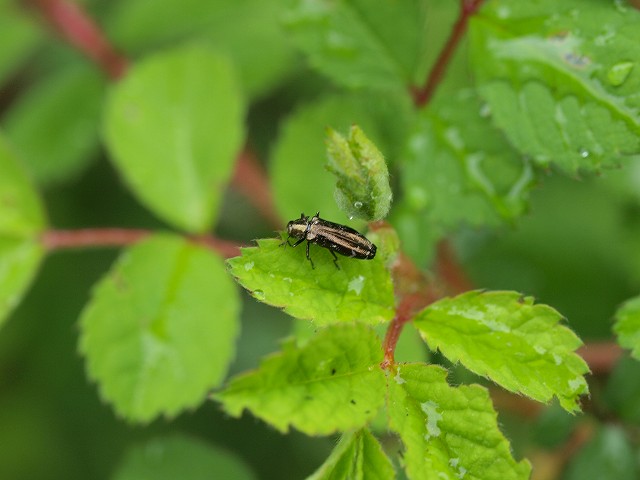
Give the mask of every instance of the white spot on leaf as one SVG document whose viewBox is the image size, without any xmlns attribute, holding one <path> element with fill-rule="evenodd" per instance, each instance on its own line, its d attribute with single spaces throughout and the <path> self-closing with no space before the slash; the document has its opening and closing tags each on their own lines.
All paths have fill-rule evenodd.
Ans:
<svg viewBox="0 0 640 480">
<path fill-rule="evenodd" d="M 442 419 L 442 414 L 438 412 L 438 404 L 432 401 L 428 401 L 421 404 L 421 410 L 425 413 L 426 417 L 426 425 L 427 433 L 425 437 L 426 441 L 432 437 L 438 437 L 441 432 L 438 422 Z"/>
<path fill-rule="evenodd" d="M 364 276 L 360 275 L 356 277 L 355 277 L 349 281 L 348 287 L 348 291 L 353 291 L 356 295 L 360 295 L 361 292 L 364 286 L 365 278 Z"/>
</svg>

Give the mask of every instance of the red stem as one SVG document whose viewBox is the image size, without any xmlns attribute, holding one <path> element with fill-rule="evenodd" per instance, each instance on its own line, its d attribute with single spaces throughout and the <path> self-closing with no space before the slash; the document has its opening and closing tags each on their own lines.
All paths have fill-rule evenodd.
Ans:
<svg viewBox="0 0 640 480">
<path fill-rule="evenodd" d="M 119 79 L 126 70 L 128 63 L 127 59 L 116 52 L 115 48 L 109 43 L 99 27 L 79 4 L 64 0 L 23 0 L 26 4 L 31 6 L 37 10 L 48 24 L 61 36 L 74 47 L 81 51 L 100 66 L 112 80 Z"/>
<path fill-rule="evenodd" d="M 436 264 L 435 268 L 437 272 L 438 277 L 445 286 L 448 293 L 453 294 L 458 294 L 474 289 L 473 284 L 468 278 L 466 274 L 456 258 L 450 243 L 446 240 L 442 240 L 437 247 Z"/>
<path fill-rule="evenodd" d="M 450 36 L 445 44 L 431 70 L 426 83 L 422 88 L 412 87 L 412 93 L 414 100 L 414 104 L 418 107 L 423 107 L 430 101 L 437 87 L 440 83 L 444 75 L 454 53 L 467 28 L 469 18 L 479 9 L 484 0 L 460 0 L 460 11 L 459 16 L 452 29 Z"/>
<path fill-rule="evenodd" d="M 392 321 L 387 330 L 383 344 L 384 358 L 380 368 L 386 369 L 394 364 L 394 355 L 395 349 L 404 325 L 410 321 L 417 306 L 424 302 L 423 298 L 421 294 L 411 294 L 404 297 L 398 306 L 395 317 Z"/>
<path fill-rule="evenodd" d="M 148 230 L 136 229 L 105 228 L 100 229 L 56 230 L 50 230 L 43 233 L 41 240 L 44 247 L 50 251 L 65 249 L 75 249 L 85 247 L 90 247 L 94 248 L 103 247 L 126 246 L 134 244 L 152 234 L 153 232 Z M 216 251 L 225 258 L 230 258 L 240 254 L 240 246 L 232 242 L 226 241 L 210 236 L 195 236 L 189 238 L 193 242 L 207 247 Z"/>
</svg>

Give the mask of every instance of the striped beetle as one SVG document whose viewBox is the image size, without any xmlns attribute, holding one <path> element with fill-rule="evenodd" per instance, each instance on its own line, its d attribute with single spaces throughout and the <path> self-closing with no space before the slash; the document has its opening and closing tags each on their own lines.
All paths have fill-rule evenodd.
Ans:
<svg viewBox="0 0 640 480">
<path fill-rule="evenodd" d="M 287 226 L 288 237 L 280 246 L 290 245 L 294 248 L 306 240 L 306 257 L 310 261 L 312 268 L 315 268 L 309 253 L 309 244 L 314 243 L 329 250 L 334 259 L 334 264 L 339 268 L 334 251 L 344 256 L 360 259 L 371 259 L 375 257 L 377 247 L 357 231 L 347 226 L 331 222 L 320 218 L 318 211 L 314 217 L 305 216 L 302 212 L 300 218 L 289 222 Z M 288 241 L 291 237 L 298 239 L 292 246 Z"/>
</svg>

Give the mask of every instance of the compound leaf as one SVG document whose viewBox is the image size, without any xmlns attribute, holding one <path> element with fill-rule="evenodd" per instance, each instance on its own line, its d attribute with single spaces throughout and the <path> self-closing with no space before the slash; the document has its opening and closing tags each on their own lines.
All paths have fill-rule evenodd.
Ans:
<svg viewBox="0 0 640 480">
<path fill-rule="evenodd" d="M 9 111 L 6 120 L 7 134 L 18 150 L 35 179 L 41 182 L 51 182 L 65 180 L 85 167 L 98 150 L 98 135 L 101 110 L 106 81 L 97 71 L 86 67 L 66 69 L 54 75 L 50 75 L 27 91 Z"/>
<path fill-rule="evenodd" d="M 297 63 L 294 57 L 294 48 L 281 25 L 281 16 L 286 0 L 277 0 L 266 2 L 259 0 L 236 0 L 232 2 L 225 0 L 156 0 L 152 1 L 138 0 L 119 3 L 110 10 L 111 15 L 107 22 L 108 37 L 127 52 L 143 52 L 152 50 L 164 45 L 174 44 L 184 39 L 196 37 L 228 55 L 237 67 L 244 88 L 248 95 L 255 97 L 265 93 L 280 81 Z"/>
<path fill-rule="evenodd" d="M 313 66 L 339 84 L 354 88 L 401 88 L 422 82 L 426 74 L 425 43 L 426 2 L 419 0 L 406 1 L 400 9 L 395 3 L 384 0 L 351 0 L 339 2 L 328 2 L 324 0 L 298 0 L 286 16 L 286 23 L 300 47 L 304 50 Z"/>
<path fill-rule="evenodd" d="M 249 480 L 257 478 L 242 461 L 230 452 L 214 447 L 196 439 L 178 435 L 167 437 L 154 438 L 140 445 L 136 445 L 128 451 L 122 464 L 111 480 L 139 480 L 143 479 L 166 480 L 203 480 L 215 478 L 241 480 Z"/>
<path fill-rule="evenodd" d="M 564 409 L 571 412 L 578 410 L 578 397 L 589 392 L 584 375 L 588 370 L 586 362 L 574 352 L 583 343 L 570 329 L 557 323 L 563 318 L 558 312 L 546 305 L 534 305 L 533 297 L 524 297 L 516 292 L 489 292 L 471 291 L 453 298 L 446 298 L 432 304 L 416 316 L 415 324 L 430 347 L 439 350 L 453 362 L 459 361 L 473 372 L 488 377 L 508 390 L 526 395 L 538 401 L 547 402 L 555 395 Z"/>
<path fill-rule="evenodd" d="M 383 451 L 381 445 L 367 428 L 361 430 L 344 434 L 325 463 L 306 480 L 387 480 L 395 477 L 395 473 L 392 464 Z"/>
<path fill-rule="evenodd" d="M 387 214 L 391 205 L 392 193 L 389 181 L 389 174 L 383 155 L 374 144 L 356 124 L 350 128 L 347 139 L 333 129 L 328 130 L 327 149 L 329 162 L 327 167 L 337 178 L 336 190 L 334 196 L 342 211 L 346 213 L 350 218 L 358 218 L 368 221 L 382 220 Z"/>
<path fill-rule="evenodd" d="M 0 325 L 21 299 L 35 274 L 44 254 L 44 250 L 39 241 L 39 235 L 45 229 L 46 223 L 44 211 L 41 201 L 24 171 L 18 163 L 3 136 L 0 136 Z"/>
<path fill-rule="evenodd" d="M 635 297 L 622 305 L 617 311 L 615 316 L 616 322 L 614 326 L 614 330 L 618 337 L 620 345 L 631 350 L 634 357 L 640 360 L 640 297 Z"/>
<path fill-rule="evenodd" d="M 387 159 L 391 160 L 397 157 L 413 114 L 406 98 L 396 95 L 380 95 L 373 98 L 369 95 L 354 95 L 327 96 L 298 109 L 286 120 L 273 151 L 270 170 L 277 209 L 284 219 L 298 217 L 301 211 L 311 215 L 317 211 L 325 218 L 345 224 L 348 218 L 338 207 L 331 194 L 335 191 L 335 178 L 326 169 L 326 147 L 324 133 L 328 125 L 337 131 L 346 131 L 356 123 L 375 144 Z"/>
<path fill-rule="evenodd" d="M 265 359 L 258 370 L 241 375 L 233 379 L 225 389 L 214 396 L 231 416 L 238 417 L 245 408 L 282 432 L 288 431 L 290 425 L 309 435 L 327 435 L 336 431 L 360 428 L 374 417 L 384 402 L 385 375 L 379 365 L 382 360 L 382 350 L 380 341 L 374 331 L 362 324 L 339 324 L 322 329 L 303 346 L 296 346 L 292 340 L 284 344 L 282 352 Z"/>
<path fill-rule="evenodd" d="M 311 319 L 318 325 L 356 320 L 372 324 L 384 322 L 392 319 L 394 303 L 393 288 L 389 274 L 381 258 L 377 257 L 372 260 L 360 260 L 338 256 L 339 270 L 334 264 L 330 251 L 312 244 L 309 251 L 315 265 L 314 270 L 305 256 L 305 244 L 292 248 L 282 245 L 282 241 L 275 239 L 258 239 L 258 247 L 243 248 L 241 256 L 227 260 L 232 276 L 258 300 L 284 309 L 286 313 L 301 319 Z"/>
<path fill-rule="evenodd" d="M 204 399 L 208 390 L 221 382 L 234 353 L 234 342 L 238 332 L 239 301 L 235 286 L 226 275 L 223 262 L 208 249 L 194 245 L 180 238 L 166 235 L 151 237 L 123 252 L 111 270 L 95 287 L 92 298 L 81 315 L 80 351 L 86 356 L 88 375 L 98 383 L 102 397 L 112 404 L 119 414 L 133 421 L 146 422 L 161 414 L 172 416 L 184 409 L 197 405 Z"/>
<path fill-rule="evenodd" d="M 527 461 L 516 462 L 512 457 L 508 443 L 497 427 L 497 415 L 492 405 L 487 390 L 477 385 L 454 387 L 449 386 L 446 380 L 447 371 L 439 366 L 416 364 L 398 364 L 396 374 L 389 382 L 388 409 L 391 429 L 398 433 L 405 447 L 404 462 L 408 477 L 413 480 L 465 479 L 486 480 L 528 479 L 531 468 Z"/>
<path fill-rule="evenodd" d="M 244 136 L 243 120 L 244 108 L 239 88 L 230 62 L 203 45 L 190 45 L 157 54 L 131 67 L 127 75 L 112 91 L 106 108 L 105 137 L 114 162 L 140 200 L 160 217 L 176 226 L 191 232 L 201 232 L 211 227 L 216 218 L 224 189 L 230 175 Z"/>
<path fill-rule="evenodd" d="M 508 0 L 488 2 L 470 24 L 471 53 L 481 96 L 486 100 L 494 123 L 503 130 L 513 145 L 545 167 L 552 161 L 571 173 L 579 169 L 594 170 L 620 163 L 623 159 L 640 154 L 640 101 L 636 93 L 640 87 L 640 67 L 635 60 L 640 56 L 637 29 L 640 11 L 621 2 L 606 2 L 571 0 L 560 3 L 548 0 L 533 3 Z"/>
</svg>

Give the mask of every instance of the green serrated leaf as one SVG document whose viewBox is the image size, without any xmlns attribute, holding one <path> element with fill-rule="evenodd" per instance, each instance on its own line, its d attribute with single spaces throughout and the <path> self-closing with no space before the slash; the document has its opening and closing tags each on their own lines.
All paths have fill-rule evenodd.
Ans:
<svg viewBox="0 0 640 480">
<path fill-rule="evenodd" d="M 232 2 L 225 0 L 157 0 L 151 1 L 133 0 L 116 4 L 106 25 L 110 38 L 127 52 L 141 52 L 195 37 L 207 42 L 233 59 L 248 95 L 253 97 L 263 94 L 273 87 L 296 65 L 293 47 L 282 28 L 280 19 L 286 0 L 274 0 L 267 2 L 260 0 L 236 0 Z"/>
<path fill-rule="evenodd" d="M 400 9 L 396 3 L 385 0 L 353 0 L 338 2 L 318 0 L 304 1 L 300 0 L 290 9 L 285 21 L 295 40 L 308 56 L 312 65 L 337 83 L 353 88 L 391 88 L 404 89 L 409 85 L 422 83 L 426 75 L 426 2 L 422 0 L 405 1 Z"/>
<path fill-rule="evenodd" d="M 574 351 L 583 343 L 570 329 L 557 323 L 563 318 L 558 312 L 546 305 L 534 305 L 533 297 L 524 297 L 516 292 L 489 292 L 471 291 L 453 298 L 446 298 L 432 304 L 415 317 L 415 325 L 431 348 L 438 349 L 451 361 L 460 362 L 471 371 L 487 377 L 511 391 L 520 393 L 542 402 L 549 402 L 555 394 L 564 409 L 571 412 L 579 410 L 578 397 L 589 392 L 584 376 L 589 370 L 587 364 Z"/>
<path fill-rule="evenodd" d="M 636 94 L 640 86 L 640 69 L 628 65 L 640 56 L 640 46 L 637 40 L 637 28 L 640 12 L 619 2 L 588 2 L 572 0 L 559 3 L 551 0 L 532 3 L 509 0 L 493 0 L 470 22 L 470 31 L 472 58 L 481 96 L 488 102 L 493 121 L 519 150 L 544 166 L 552 162 L 571 172 L 581 169 L 591 170 L 618 164 L 621 160 L 640 153 L 640 102 Z"/>
<path fill-rule="evenodd" d="M 34 278 L 45 253 L 44 249 L 37 239 L 21 239 L 7 238 L 0 233 L 0 326 L 20 301 Z M 0 199 L 3 192 L 0 188 Z"/>
<path fill-rule="evenodd" d="M 48 182 L 64 180 L 80 171 L 91 159 L 98 149 L 98 127 L 106 81 L 96 70 L 85 67 L 73 67 L 49 76 L 43 81 L 31 88 L 7 113 L 6 122 L 7 135 L 15 145 L 35 179 L 41 182 Z"/>
<path fill-rule="evenodd" d="M 454 387 L 449 386 L 446 380 L 447 371 L 441 367 L 416 364 L 398 364 L 396 375 L 388 381 L 389 395 L 387 402 L 391 428 L 398 433 L 405 447 L 404 462 L 408 477 L 413 480 L 459 479 L 490 480 L 528 479 L 532 468 L 527 461 L 516 462 L 512 457 L 509 444 L 497 427 L 497 415 L 492 405 L 487 390 L 477 385 Z"/>
<path fill-rule="evenodd" d="M 80 351 L 86 356 L 88 375 L 98 383 L 101 394 L 119 414 L 133 421 L 146 422 L 161 414 L 172 416 L 184 409 L 198 405 L 204 398 L 208 390 L 221 382 L 234 353 L 234 342 L 238 332 L 239 299 L 235 287 L 226 274 L 222 261 L 211 251 L 176 237 L 166 235 L 151 237 L 125 251 L 110 271 L 95 287 L 92 298 L 81 315 Z"/>
<path fill-rule="evenodd" d="M 488 121 L 485 107 L 474 92 L 467 89 L 440 99 L 432 108 L 421 111 L 408 138 L 401 180 L 403 193 L 393 214 L 393 221 L 402 240 L 404 251 L 408 253 L 420 264 L 425 264 L 429 257 L 429 245 L 433 245 L 446 232 L 462 225 L 489 226 L 513 222 L 527 210 L 529 193 L 536 180 L 531 163 L 513 149 L 500 131 L 492 127 Z"/>
<path fill-rule="evenodd" d="M 369 260 L 360 260 L 343 257 L 338 258 L 340 269 L 335 268 L 330 251 L 311 244 L 310 254 L 314 260 L 315 270 L 306 258 L 304 245 L 294 248 L 281 246 L 282 241 L 275 239 L 258 239 L 258 247 L 242 248 L 242 256 L 227 260 L 232 275 L 257 299 L 268 304 L 283 308 L 286 313 L 298 318 L 309 319 L 320 325 L 357 320 L 361 322 L 372 324 L 388 321 L 394 316 L 393 288 L 389 274 L 380 258 Z"/>
<path fill-rule="evenodd" d="M 333 129 L 328 130 L 327 146 L 328 160 L 328 168 L 337 178 L 336 190 L 334 196 L 340 208 L 350 218 L 358 218 L 368 221 L 375 221 L 383 219 L 387 214 L 391 205 L 392 193 L 389 181 L 389 175 L 386 163 L 382 154 L 372 141 L 368 139 L 360 127 L 352 124 L 347 139 Z"/>
<path fill-rule="evenodd" d="M 372 97 L 368 95 L 335 95 L 322 98 L 299 109 L 285 122 L 271 158 L 270 170 L 276 206 L 281 216 L 286 219 L 292 218 L 302 212 L 320 212 L 324 218 L 334 219 L 339 223 L 347 223 L 347 217 L 340 211 L 333 198 L 335 179 L 326 169 L 325 131 L 329 125 L 339 131 L 346 131 L 354 124 L 358 124 L 387 157 L 390 162 L 399 154 L 399 148 L 406 134 L 406 129 L 412 115 L 405 97 L 391 95 Z"/>
<path fill-rule="evenodd" d="M 617 311 L 615 315 L 616 322 L 613 328 L 618 337 L 620 345 L 631 350 L 634 357 L 640 360 L 640 297 L 635 297 L 622 305 Z"/>
<path fill-rule="evenodd" d="M 163 219 L 190 232 L 201 232 L 210 228 L 216 219 L 225 185 L 229 178 L 244 136 L 243 122 L 244 108 L 232 67 L 228 60 L 202 45 L 188 45 L 157 54 L 131 67 L 127 75 L 112 91 L 106 108 L 105 137 L 114 162 L 141 201 Z"/>
<path fill-rule="evenodd" d="M 221 479 L 248 480 L 256 478 L 247 466 L 238 458 L 230 452 L 214 447 L 194 438 L 175 435 L 175 436 L 155 438 L 133 447 L 126 454 L 123 462 L 112 477 L 112 480 L 203 480 L 215 478 Z"/>
<path fill-rule="evenodd" d="M 238 417 L 245 408 L 282 432 L 287 432 L 290 426 L 310 435 L 327 435 L 336 431 L 360 428 L 373 418 L 384 402 L 385 376 L 379 365 L 383 357 L 380 341 L 374 331 L 362 324 L 340 324 L 322 329 L 302 347 L 297 347 L 292 340 L 283 345 L 283 351 L 264 360 L 258 370 L 238 376 L 231 381 L 226 389 L 214 396 L 231 416 Z"/>
<path fill-rule="evenodd" d="M 19 164 L 6 141 L 4 136 L 0 134 L 0 236 L 15 238 L 32 238 L 45 228 L 46 223 L 43 205 L 24 170 Z"/>
<path fill-rule="evenodd" d="M 344 434 L 325 463 L 306 480 L 388 480 L 394 478 L 395 474 L 393 466 L 383 451 L 379 442 L 366 428 L 355 432 Z"/>
<path fill-rule="evenodd" d="M 497 224 L 503 221 L 512 221 L 526 211 L 529 190 L 535 181 L 532 166 L 511 148 L 502 135 L 488 123 L 481 103 L 473 92 L 464 90 L 442 102 L 435 111 L 426 110 L 421 113 L 412 135 L 408 140 L 408 157 L 402 179 L 407 205 L 417 214 L 428 215 L 432 222 L 449 229 L 464 222 L 473 225 Z"/>
<path fill-rule="evenodd" d="M 0 326 L 21 299 L 32 280 L 44 255 L 44 249 L 39 241 L 39 235 L 44 230 L 46 223 L 43 206 L 27 176 L 16 160 L 4 138 L 0 134 Z"/>
</svg>

